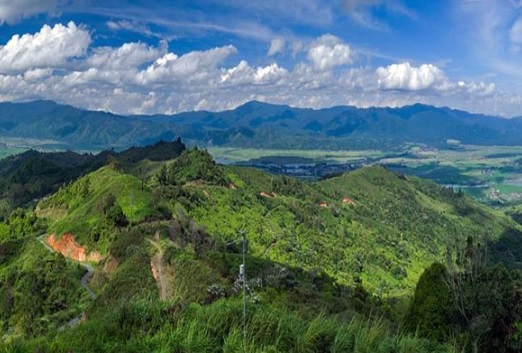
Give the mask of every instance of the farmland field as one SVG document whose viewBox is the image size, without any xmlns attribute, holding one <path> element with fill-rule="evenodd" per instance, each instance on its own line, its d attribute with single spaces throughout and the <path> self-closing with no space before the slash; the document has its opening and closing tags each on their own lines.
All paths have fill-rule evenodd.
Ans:
<svg viewBox="0 0 522 353">
<path fill-rule="evenodd" d="M 360 151 L 284 150 L 225 148 L 210 148 L 209 151 L 217 161 L 227 164 L 248 165 L 275 172 L 311 179 L 316 179 L 359 168 L 365 165 L 381 164 L 394 171 L 407 175 L 412 175 L 433 180 L 439 184 L 461 190 L 486 204 L 497 206 L 505 206 L 522 203 L 522 146 L 509 147 L 501 146 L 475 146 L 461 145 L 445 150 L 422 146 L 411 145 L 398 152 L 372 150 Z"/>
</svg>

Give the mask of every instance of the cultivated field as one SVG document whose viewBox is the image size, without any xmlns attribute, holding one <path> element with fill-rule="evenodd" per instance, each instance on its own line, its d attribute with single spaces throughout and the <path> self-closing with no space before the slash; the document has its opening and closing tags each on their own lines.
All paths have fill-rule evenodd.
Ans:
<svg viewBox="0 0 522 353">
<path fill-rule="evenodd" d="M 455 145 L 450 149 L 445 150 L 411 144 L 399 152 L 371 150 L 340 151 L 306 150 L 282 150 L 223 148 L 210 148 L 209 151 L 220 163 L 250 165 L 273 171 L 274 165 L 281 165 L 280 172 L 307 178 L 325 176 L 316 170 L 328 165 L 328 172 L 334 174 L 360 167 L 364 165 L 381 164 L 392 170 L 408 175 L 413 175 L 430 179 L 440 184 L 459 189 L 487 204 L 499 206 L 504 206 L 522 203 L 522 146 L 507 147 L 503 146 L 473 146 Z"/>
</svg>

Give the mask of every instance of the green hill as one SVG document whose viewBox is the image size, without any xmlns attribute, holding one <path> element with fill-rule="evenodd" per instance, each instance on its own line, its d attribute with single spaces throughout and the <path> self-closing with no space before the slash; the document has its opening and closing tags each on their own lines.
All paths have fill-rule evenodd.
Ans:
<svg viewBox="0 0 522 353">
<path fill-rule="evenodd" d="M 0 306 L 0 318 L 4 318 L 4 335 L 14 326 L 20 331 L 4 342 L 6 348 L 26 352 L 41 350 L 48 352 L 156 351 L 197 352 L 234 351 L 263 352 L 453 352 L 467 346 L 465 331 L 453 341 L 437 342 L 426 334 L 421 338 L 404 331 L 402 321 L 414 293 L 430 293 L 414 290 L 421 275 L 433 262 L 442 262 L 472 244 L 492 249 L 490 255 L 514 267 L 518 266 L 521 227 L 512 219 L 465 196 L 427 181 L 393 173 L 381 167 L 369 167 L 318 182 L 310 183 L 283 176 L 275 176 L 254 169 L 222 166 L 215 163 L 205 150 L 193 149 L 169 161 L 114 158 L 105 166 L 61 187 L 57 192 L 41 200 L 34 214 L 15 213 L 0 226 L 4 246 L 17 241 L 33 245 L 13 249 L 6 258 L 8 264 L 28 263 L 28 269 L 41 268 L 37 275 L 47 278 L 48 269 L 23 259 L 30 253 L 51 255 L 35 238 L 42 228 L 58 237 L 71 234 L 78 245 L 103 255 L 89 284 L 99 296 L 93 303 L 70 294 L 67 309 L 57 311 L 62 319 L 85 307 L 86 321 L 68 330 L 58 331 L 60 321 L 46 311 L 34 313 L 30 320 L 51 320 L 54 324 L 47 329 L 26 330 L 14 319 L 24 311 L 11 312 Z M 246 342 L 243 338 L 241 298 L 242 280 L 237 273 L 242 262 L 239 230 L 244 230 L 249 241 L 246 262 L 248 303 Z M 66 284 L 64 289 L 76 294 L 74 281 Z M 62 271 L 67 281 L 74 279 L 72 272 Z M 11 296 L 0 290 L 0 301 L 5 301 Z M 66 268 L 75 269 L 73 264 L 65 261 Z M 13 296 L 25 289 L 16 287 Z M 54 286 L 50 278 L 46 286 Z"/>
<path fill-rule="evenodd" d="M 11 211 L 18 207 L 25 207 L 33 205 L 36 201 L 46 195 L 56 192 L 61 186 L 74 180 L 107 164 L 110 158 L 128 172 L 140 178 L 146 178 L 145 170 L 154 170 L 153 166 L 158 162 L 176 158 L 185 149 L 185 145 L 179 139 L 172 142 L 160 141 L 153 145 L 144 147 L 132 147 L 121 152 L 105 151 L 98 154 L 81 154 L 70 151 L 62 152 L 45 153 L 32 150 L 0 160 L 0 219 L 5 219 Z"/>
<path fill-rule="evenodd" d="M 400 297 L 411 292 L 423 270 L 433 262 L 444 257 L 447 251 L 470 237 L 494 247 L 504 233 L 519 231 L 519 226 L 507 216 L 486 207 L 461 194 L 417 178 L 406 178 L 379 167 L 370 167 L 312 184 L 286 177 L 274 176 L 251 169 L 218 166 L 203 150 L 193 150 L 164 165 L 144 187 L 138 178 L 110 167 L 105 167 L 80 179 L 39 204 L 39 214 L 50 219 L 50 232 L 74 233 L 81 244 L 105 253 L 120 228 L 156 221 L 179 227 L 181 223 L 187 228 L 201 228 L 206 236 L 216 242 L 228 242 L 237 238 L 240 229 L 249 235 L 249 254 L 308 271 L 319 268 L 341 284 L 349 286 L 360 280 L 369 291 L 387 297 Z"/>
</svg>

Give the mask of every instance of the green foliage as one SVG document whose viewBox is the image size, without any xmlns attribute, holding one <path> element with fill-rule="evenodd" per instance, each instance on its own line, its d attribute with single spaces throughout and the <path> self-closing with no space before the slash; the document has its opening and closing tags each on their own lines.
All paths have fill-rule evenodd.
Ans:
<svg viewBox="0 0 522 353">
<path fill-rule="evenodd" d="M 51 332 L 64 325 L 75 316 L 79 314 L 87 299 L 79 280 L 83 274 L 83 270 L 77 266 L 66 261 L 62 255 L 57 256 L 51 253 L 46 249 L 34 238 L 27 237 L 19 240 L 11 240 L 0 244 L 0 256 L 2 265 L 0 269 L 0 331 L 4 338 L 9 341 L 18 338 L 33 337 Z"/>
<path fill-rule="evenodd" d="M 111 279 L 103 289 L 103 293 L 100 304 L 96 310 L 103 310 L 117 304 L 140 299 L 157 300 L 157 292 L 150 268 L 150 260 L 143 248 L 138 246 L 131 246 L 126 248 L 126 259 L 118 266 Z"/>
<path fill-rule="evenodd" d="M 143 147 L 134 147 L 119 153 L 112 152 L 102 152 L 98 154 L 80 154 L 69 151 L 63 152 L 44 153 L 31 150 L 19 155 L 0 160 L 0 202 L 5 203 L 4 207 L 0 207 L 0 219 L 4 218 L 15 208 L 28 205 L 45 196 L 58 190 L 61 186 L 74 180 L 103 166 L 109 159 L 109 163 L 116 170 L 123 167 L 132 172 L 140 178 L 145 175 L 143 168 L 135 170 L 134 166 L 145 160 L 162 161 L 173 159 L 180 155 L 185 148 L 184 144 L 179 139 L 173 142 L 159 142 L 154 145 Z M 85 183 L 77 186 L 85 198 L 89 191 L 89 185 Z"/>
<path fill-rule="evenodd" d="M 210 155 L 206 150 L 194 149 L 190 151 L 185 151 L 168 167 L 166 178 L 168 183 L 173 185 L 182 184 L 189 182 L 199 182 L 225 186 L 231 183 L 225 174 L 223 167 L 217 165 Z M 164 179 L 163 170 L 158 177 L 161 183 Z"/>
<path fill-rule="evenodd" d="M 424 337 L 429 337 L 438 341 L 448 340 L 454 332 L 457 323 L 455 311 L 451 309 L 455 307 L 454 299 L 447 284 L 447 279 L 448 273 L 446 267 L 439 263 L 435 263 L 426 269 L 419 279 L 411 306 L 408 313 L 405 318 L 405 326 L 412 332 L 417 332 Z"/>
<path fill-rule="evenodd" d="M 91 249 L 95 249 L 105 253 L 110 243 L 118 232 L 118 228 L 125 227 L 130 223 L 135 224 L 143 221 L 150 217 L 154 217 L 159 214 L 153 207 L 150 191 L 141 189 L 141 181 L 137 178 L 127 174 L 123 174 L 108 167 L 105 167 L 80 179 L 68 186 L 61 188 L 55 195 L 39 203 L 40 213 L 50 219 L 50 230 L 58 234 L 73 233 L 79 242 Z M 89 192 L 85 194 L 83 185 L 89 183 Z"/>
<path fill-rule="evenodd" d="M 138 162 L 146 159 L 150 161 L 165 161 L 174 159 L 180 156 L 186 148 L 184 144 L 182 143 L 180 137 L 176 141 L 168 142 L 161 140 L 154 144 L 142 147 L 132 147 L 118 154 L 118 160 L 122 163 L 138 163 Z"/>
<path fill-rule="evenodd" d="M 519 352 L 522 346 L 519 325 L 522 319 L 522 306 L 519 299 L 522 286 L 522 274 L 519 270 L 509 273 L 502 264 L 491 266 L 484 255 L 482 249 L 469 238 L 456 254 L 453 260 L 449 260 L 449 270 L 443 265 L 436 263 L 426 270 L 420 279 L 409 311 L 405 318 L 405 326 L 411 331 L 417 330 L 419 335 L 436 339 L 440 341 L 454 339 L 463 351 L 468 350 L 474 352 Z"/>
<path fill-rule="evenodd" d="M 182 353 L 199 352 L 284 352 L 293 353 L 314 352 L 385 353 L 430 352 L 451 353 L 451 348 L 416 337 L 402 334 L 394 334 L 385 322 L 366 320 L 356 317 L 348 321 L 320 316 L 308 319 L 294 313 L 264 305 L 251 306 L 248 311 L 246 331 L 246 341 L 243 337 L 241 301 L 218 301 L 207 307 L 191 305 L 183 309 L 174 305 L 151 304 L 144 301 L 128 303 L 114 307 L 103 314 L 72 330 L 61 333 L 45 342 L 26 342 L 20 345 L 21 351 L 25 352 L 38 347 L 52 353 L 73 351 L 78 352 L 178 352 Z"/>
<path fill-rule="evenodd" d="M 0 223 L 0 242 L 11 239 L 17 239 L 22 238 L 28 235 L 33 235 L 42 232 L 45 228 L 44 222 L 36 217 L 35 212 L 28 212 L 22 209 L 18 208 L 11 213 L 5 222 Z"/>
<path fill-rule="evenodd" d="M 129 174 L 125 161 L 120 168 L 104 167 L 61 188 L 58 192 L 39 203 L 36 214 L 47 219 L 50 233 L 73 233 L 78 242 L 107 256 L 96 270 L 94 284 L 99 297 L 86 312 L 87 321 L 72 329 L 60 333 L 29 325 L 32 334 L 47 334 L 20 347 L 35 351 L 39 344 L 50 352 L 141 351 L 209 352 L 237 350 L 287 352 L 451 352 L 440 340 L 454 339 L 456 346 L 468 347 L 477 336 L 481 347 L 501 347 L 508 352 L 519 343 L 517 294 L 520 287 L 517 278 L 505 271 L 482 271 L 478 277 L 466 276 L 472 246 L 458 258 L 458 277 L 467 306 L 460 309 L 454 293 L 442 278 L 452 278 L 441 265 L 434 265 L 421 275 L 425 268 L 444 257 L 448 250 L 472 237 L 482 244 L 499 241 L 505 233 L 520 234 L 520 227 L 506 216 L 478 204 L 465 196 L 418 179 L 397 175 L 379 167 L 371 167 L 315 183 L 309 183 L 286 177 L 274 176 L 250 169 L 220 166 L 203 150 L 194 149 L 167 163 L 150 165 L 157 179 L 146 180 Z M 45 265 L 27 259 L 27 253 L 13 240 L 13 246 L 0 250 L 0 258 L 7 267 L 22 260 L 29 274 L 17 284 L 22 292 L 35 291 L 53 284 L 44 280 L 52 266 L 41 272 L 30 272 Z M 237 230 L 245 230 L 249 241 L 246 262 L 249 311 L 246 343 L 242 341 L 240 294 L 243 280 L 237 275 L 242 259 Z M 35 321 L 56 313 L 45 309 L 63 300 L 63 292 L 57 291 L 56 296 L 42 297 L 38 303 L 44 309 L 22 317 L 11 315 L 9 305 L 5 307 L 7 324 L 19 327 L 29 318 Z M 16 233 L 33 231 L 32 215 L 16 214 L 12 223 L 0 225 L 0 235 L 15 227 Z M 418 281 L 415 296 L 408 313 L 405 327 L 410 333 L 396 332 L 397 318 L 403 314 L 405 303 Z M 492 332 L 474 331 L 467 317 L 479 318 Z M 487 286 L 500 289 L 493 295 L 472 296 L 475 292 L 488 293 Z M 15 278 L 6 275 L 5 282 L 11 286 Z M 21 300 L 20 308 L 31 311 L 27 303 Z M 72 282 L 66 282 L 65 290 L 73 289 Z M 57 315 L 70 312 L 58 309 Z M 422 338 L 410 335 L 416 331 Z"/>
</svg>

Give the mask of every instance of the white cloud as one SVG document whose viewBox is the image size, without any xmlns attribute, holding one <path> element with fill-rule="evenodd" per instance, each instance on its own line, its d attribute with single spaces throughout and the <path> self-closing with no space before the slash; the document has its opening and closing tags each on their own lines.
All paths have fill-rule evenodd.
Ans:
<svg viewBox="0 0 522 353">
<path fill-rule="evenodd" d="M 89 32 L 83 28 L 77 26 L 72 21 L 66 26 L 58 24 L 51 28 L 51 27 L 45 24 L 38 33 L 34 34 L 15 35 L 10 39 L 6 45 L 0 47 L 0 72 L 8 73 L 15 72 L 19 72 L 30 69 L 41 68 L 57 68 L 65 66 L 70 59 L 84 56 L 91 42 L 91 38 Z"/>
<path fill-rule="evenodd" d="M 260 85 L 275 84 L 285 77 L 289 72 L 285 69 L 280 67 L 274 63 L 267 66 L 254 68 L 250 67 L 246 61 L 242 60 L 237 66 L 229 69 L 223 69 L 220 78 L 220 82 L 230 86 L 243 85 Z"/>
<path fill-rule="evenodd" d="M 107 27 L 114 31 L 126 31 L 138 33 L 147 36 L 152 37 L 163 38 L 163 36 L 159 34 L 154 32 L 145 24 L 137 20 L 122 20 L 118 21 L 107 21 Z"/>
<path fill-rule="evenodd" d="M 92 53 L 86 61 L 86 66 L 115 70 L 124 70 L 138 67 L 143 64 L 153 61 L 161 55 L 166 53 L 166 48 L 160 49 L 148 46 L 143 43 L 126 43 L 117 48 L 107 47 L 99 47 L 94 49 Z"/>
<path fill-rule="evenodd" d="M 394 64 L 384 67 L 379 67 L 376 71 L 379 86 L 384 89 L 409 90 L 414 91 L 433 89 L 443 90 L 449 88 L 449 81 L 444 72 L 437 67 L 431 64 L 424 64 L 414 68 L 408 61 L 407 63 Z"/>
<path fill-rule="evenodd" d="M 457 89 L 462 90 L 468 93 L 480 96 L 486 96 L 491 95 L 495 92 L 496 88 L 495 84 L 491 83 L 486 83 L 481 81 L 479 82 L 469 82 L 459 81 L 456 86 Z"/>
<path fill-rule="evenodd" d="M 65 0 L 0 0 L 0 24 L 5 22 L 12 23 L 24 18 L 41 13 L 54 12 L 67 1 Z"/>
<path fill-rule="evenodd" d="M 275 55 L 284 53 L 285 45 L 286 44 L 284 39 L 279 37 L 280 38 L 276 38 L 272 39 L 270 47 L 267 54 L 269 56 L 273 56 Z"/>
<path fill-rule="evenodd" d="M 327 34 L 320 37 L 310 45 L 308 52 L 308 58 L 312 63 L 315 69 L 321 71 L 330 70 L 336 67 L 352 63 L 352 59 L 353 53 L 349 46 L 341 41 L 338 37 L 328 34 Z"/>
<path fill-rule="evenodd" d="M 158 59 L 144 71 L 138 75 L 138 81 L 143 84 L 160 83 L 167 83 L 182 79 L 189 81 L 207 79 L 209 73 L 217 69 L 218 65 L 230 56 L 236 54 L 237 50 L 233 45 L 227 45 L 229 46 L 219 47 L 205 51 L 194 51 L 177 58 L 176 54 L 169 53 Z"/>
<path fill-rule="evenodd" d="M 252 65 L 240 58 L 233 62 L 238 50 L 230 45 L 207 50 L 184 53 L 169 52 L 166 45 L 151 46 L 141 43 L 126 43 L 117 47 L 92 47 L 90 35 L 86 30 L 72 23 L 66 26 L 44 27 L 38 34 L 17 36 L 0 48 L 0 101 L 13 100 L 50 99 L 88 109 L 100 109 L 122 114 L 174 113 L 181 111 L 199 109 L 218 110 L 229 109 L 253 99 L 296 106 L 318 108 L 336 105 L 377 106 L 397 106 L 419 102 L 485 112 L 512 115 L 519 109 L 522 98 L 504 96 L 497 92 L 494 84 L 471 81 L 453 81 L 437 66 L 426 64 L 415 67 L 408 63 L 394 64 L 376 69 L 369 66 L 346 66 L 354 61 L 354 50 L 333 35 L 321 36 L 308 45 L 303 44 L 307 54 L 305 58 L 298 59 L 291 70 L 274 61 Z"/>
</svg>

